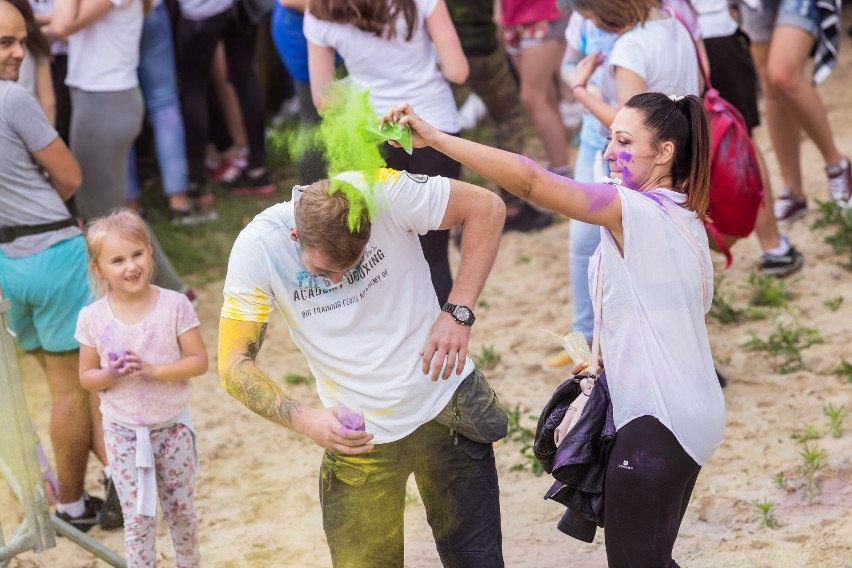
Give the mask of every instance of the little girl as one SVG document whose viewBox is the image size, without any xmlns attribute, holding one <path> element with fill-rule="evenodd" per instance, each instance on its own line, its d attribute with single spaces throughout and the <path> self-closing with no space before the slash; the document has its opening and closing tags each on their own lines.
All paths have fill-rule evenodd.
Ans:
<svg viewBox="0 0 852 568">
<path fill-rule="evenodd" d="M 207 372 L 208 356 L 198 329 L 199 321 L 186 295 L 151 285 L 154 269 L 149 232 L 141 218 L 128 210 L 120 210 L 90 223 L 86 233 L 91 283 L 101 297 L 79 313 L 75 336 L 80 344 L 80 380 L 85 389 L 99 391 L 108 459 L 125 520 L 125 554 L 129 567 L 152 567 L 156 565 L 155 537 L 157 494 L 173 538 L 177 566 L 181 568 L 200 566 L 199 542 L 193 502 L 193 493 L 197 462 L 195 436 L 187 406 L 190 395 L 189 379 Z"/>
</svg>

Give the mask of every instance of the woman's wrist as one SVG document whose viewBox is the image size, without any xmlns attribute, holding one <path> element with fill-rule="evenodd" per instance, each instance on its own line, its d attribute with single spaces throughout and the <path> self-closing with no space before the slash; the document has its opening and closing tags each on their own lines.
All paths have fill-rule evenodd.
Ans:
<svg viewBox="0 0 852 568">
<path fill-rule="evenodd" d="M 588 85 L 584 82 L 585 83 L 577 83 L 571 86 L 570 89 L 571 92 L 574 93 L 575 89 L 581 88 L 586 89 Z"/>
</svg>

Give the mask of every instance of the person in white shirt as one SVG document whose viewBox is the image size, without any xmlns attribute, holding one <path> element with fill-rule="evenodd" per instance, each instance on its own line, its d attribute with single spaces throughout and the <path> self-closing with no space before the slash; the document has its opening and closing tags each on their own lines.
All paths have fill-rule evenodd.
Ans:
<svg viewBox="0 0 852 568">
<path fill-rule="evenodd" d="M 349 79 L 361 89 L 369 91 L 371 104 L 378 115 L 400 99 L 416 105 L 435 126 L 445 132 L 457 135 L 461 129 L 460 117 L 448 82 L 461 84 L 468 78 L 469 66 L 444 0 L 318 0 L 310 5 L 304 21 L 304 32 L 308 42 L 310 84 L 315 105 L 321 112 L 334 77 L 335 51 L 344 60 Z M 410 156 L 401 149 L 385 147 L 385 158 L 389 167 L 417 174 L 460 178 L 461 165 L 436 152 L 426 151 Z M 449 232 L 439 231 L 424 235 L 420 240 L 429 265 L 439 304 L 446 302 L 453 283 L 448 256 Z"/>
<path fill-rule="evenodd" d="M 382 169 L 369 190 L 368 174 L 350 171 L 294 190 L 293 200 L 275 205 L 258 215 L 238 236 L 230 256 L 220 321 L 218 359 L 221 382 L 226 391 L 255 413 L 307 437 L 326 450 L 322 462 L 319 492 L 324 525 L 334 567 L 401 566 L 403 562 L 403 522 L 406 480 L 414 473 L 442 561 L 447 566 L 503 566 L 498 483 L 492 444 L 506 433 L 476 441 L 457 426 L 453 437 L 436 419 L 463 398 L 478 384 L 492 403 L 493 393 L 467 354 L 474 306 L 496 257 L 506 209 L 498 195 L 461 181 Z M 258 366 L 257 361 L 273 307 L 283 314 L 294 342 L 308 361 L 324 408 L 314 408 L 290 397 Z M 447 304 L 439 308 L 419 239 L 426 231 L 464 227 L 459 271 Z M 375 214 L 368 213 L 367 196 L 375 201 Z"/>
<path fill-rule="evenodd" d="M 128 157 L 131 145 L 141 131 L 144 109 L 137 71 L 144 14 L 150 7 L 149 0 L 55 0 L 49 26 L 50 35 L 68 38 L 68 70 L 65 82 L 70 91 L 73 110 L 70 128 L 70 148 L 83 172 L 83 183 L 75 197 L 78 212 L 84 219 L 93 219 L 124 205 L 126 198 Z M 151 238 L 157 270 L 156 284 L 182 293 L 187 289 L 156 239 Z"/>
<path fill-rule="evenodd" d="M 725 403 L 714 369 L 705 320 L 713 295 L 713 270 L 703 221 L 709 202 L 709 120 L 701 99 L 694 95 L 681 96 L 645 93 L 629 98 L 611 121 L 610 140 L 604 155 L 613 177 L 608 183 L 583 183 L 553 175 L 527 158 L 443 134 L 418 117 L 407 103 L 393 107 L 381 120 L 411 128 L 414 147 L 429 146 L 457 160 L 489 180 L 542 207 L 601 227 L 601 243 L 588 268 L 592 295 L 601 290 L 600 344 L 617 432 L 607 467 L 605 485 L 605 541 L 609 567 L 678 566 L 672 559 L 673 545 L 700 469 L 722 442 L 725 424 Z"/>
</svg>

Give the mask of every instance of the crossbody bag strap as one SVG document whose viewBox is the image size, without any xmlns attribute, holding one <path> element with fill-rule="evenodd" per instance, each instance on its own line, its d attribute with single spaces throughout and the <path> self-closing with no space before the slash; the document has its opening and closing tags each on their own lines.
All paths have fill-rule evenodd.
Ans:
<svg viewBox="0 0 852 568">
<path fill-rule="evenodd" d="M 603 280 L 603 261 L 602 254 L 599 257 L 596 280 L 594 307 L 594 318 L 593 339 L 591 351 L 592 355 L 588 373 L 592 377 L 598 377 L 600 370 L 601 351 L 600 346 L 600 332 L 602 324 L 602 302 Z"/>
</svg>

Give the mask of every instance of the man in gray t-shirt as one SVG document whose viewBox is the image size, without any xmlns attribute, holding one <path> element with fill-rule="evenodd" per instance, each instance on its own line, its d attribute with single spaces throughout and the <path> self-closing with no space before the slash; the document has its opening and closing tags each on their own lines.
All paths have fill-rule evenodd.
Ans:
<svg viewBox="0 0 852 568">
<path fill-rule="evenodd" d="M 11 303 L 9 322 L 22 349 L 35 355 L 44 368 L 52 398 L 51 433 L 59 484 L 57 496 L 59 517 L 85 531 L 98 522 L 102 501 L 84 494 L 84 477 L 90 448 L 107 464 L 97 399 L 81 387 L 78 376 L 78 345 L 73 337 L 78 311 L 89 302 L 86 247 L 80 229 L 70 217 L 64 203 L 81 183 L 80 167 L 46 118 L 37 100 L 16 82 L 25 53 L 26 29 L 23 17 L 11 3 L 0 0 L 0 291 Z"/>
</svg>

